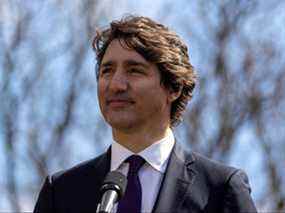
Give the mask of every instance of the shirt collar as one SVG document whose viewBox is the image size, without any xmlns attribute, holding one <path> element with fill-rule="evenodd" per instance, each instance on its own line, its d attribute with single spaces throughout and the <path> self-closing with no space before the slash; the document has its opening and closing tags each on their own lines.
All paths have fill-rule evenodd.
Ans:
<svg viewBox="0 0 285 213">
<path fill-rule="evenodd" d="M 172 130 L 169 129 L 166 136 L 163 138 L 157 141 L 137 154 L 144 158 L 148 164 L 149 164 L 156 170 L 162 173 L 164 173 L 166 169 L 167 163 L 174 145 L 175 141 Z M 126 148 L 115 141 L 113 141 L 111 148 L 111 171 L 116 170 L 117 170 L 124 161 L 126 159 L 130 156 L 136 153 L 134 153 Z"/>
</svg>

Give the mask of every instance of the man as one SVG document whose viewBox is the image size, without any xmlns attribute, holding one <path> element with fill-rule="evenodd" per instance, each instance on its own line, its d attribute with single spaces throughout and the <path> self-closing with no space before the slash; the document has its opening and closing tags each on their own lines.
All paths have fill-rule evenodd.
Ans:
<svg viewBox="0 0 285 213">
<path fill-rule="evenodd" d="M 125 195 L 115 208 L 114 212 L 128 212 L 132 213 L 145 212 L 189 212 L 193 213 L 202 212 L 257 212 L 250 196 L 250 189 L 246 174 L 240 170 L 222 165 L 195 153 L 187 152 L 180 148 L 173 136 L 172 127 L 178 124 L 189 100 L 191 99 L 196 80 L 196 75 L 189 61 L 186 45 L 176 34 L 164 26 L 155 22 L 148 18 L 130 16 L 119 21 L 112 22 L 109 29 L 97 33 L 93 45 L 97 55 L 97 66 L 98 94 L 100 109 L 107 123 L 111 126 L 114 140 L 107 152 L 96 158 L 70 169 L 47 178 L 40 193 L 34 212 L 95 212 L 100 199 L 99 189 L 108 171 L 118 170 L 129 178 Z"/>
</svg>

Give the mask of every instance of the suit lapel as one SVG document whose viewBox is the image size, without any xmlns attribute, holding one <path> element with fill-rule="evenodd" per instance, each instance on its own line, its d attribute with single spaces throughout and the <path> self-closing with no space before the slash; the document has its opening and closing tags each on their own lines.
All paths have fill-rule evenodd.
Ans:
<svg viewBox="0 0 285 213">
<path fill-rule="evenodd" d="M 189 197 L 189 192 L 191 187 L 190 187 L 194 180 L 196 173 L 191 165 L 194 163 L 194 158 L 189 154 L 187 155 L 184 150 L 179 147 L 176 142 L 173 152 L 170 157 L 167 169 L 162 182 L 158 197 L 154 206 L 153 211 L 157 213 L 164 212 L 183 212 L 183 208 L 182 204 L 186 197 Z M 186 210 L 189 211 L 189 208 Z"/>
<path fill-rule="evenodd" d="M 97 159 L 94 164 L 94 172 L 96 172 L 96 180 L 97 180 L 101 183 L 104 179 L 107 174 L 110 170 L 111 151 L 111 150 L 110 146 L 108 149 L 108 150 Z"/>
<path fill-rule="evenodd" d="M 88 212 L 92 212 L 96 211 L 97 205 L 100 201 L 101 197 L 100 192 L 100 188 L 104 179 L 105 179 L 106 174 L 109 172 L 110 168 L 110 159 L 111 153 L 109 148 L 108 151 L 103 154 L 94 160 L 94 161 L 90 170 L 86 173 L 83 185 L 85 186 L 84 189 L 85 190 L 84 197 L 82 194 L 80 200 L 81 198 L 83 200 L 82 205 L 84 205 L 78 209 L 85 209 L 87 213 Z"/>
</svg>

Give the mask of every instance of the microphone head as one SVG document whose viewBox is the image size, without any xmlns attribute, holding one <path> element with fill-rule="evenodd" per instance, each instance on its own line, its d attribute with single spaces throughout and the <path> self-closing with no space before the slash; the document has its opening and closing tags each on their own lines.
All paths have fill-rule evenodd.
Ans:
<svg viewBox="0 0 285 213">
<path fill-rule="evenodd" d="M 127 177 L 120 172 L 116 171 L 111 171 L 106 175 L 105 180 L 104 180 L 100 190 L 102 194 L 108 190 L 115 190 L 118 194 L 118 199 L 121 199 L 124 195 L 126 190 L 127 182 Z"/>
</svg>

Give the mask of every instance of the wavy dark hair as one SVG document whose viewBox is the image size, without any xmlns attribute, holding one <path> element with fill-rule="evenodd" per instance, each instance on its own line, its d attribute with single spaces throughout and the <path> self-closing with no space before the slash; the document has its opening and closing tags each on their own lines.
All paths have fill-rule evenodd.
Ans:
<svg viewBox="0 0 285 213">
<path fill-rule="evenodd" d="M 133 49 L 143 56 L 148 61 L 156 64 L 160 72 L 161 80 L 165 87 L 175 92 L 181 92 L 179 97 L 172 103 L 171 110 L 171 126 L 177 125 L 182 119 L 182 115 L 185 110 L 188 101 L 192 98 L 197 76 L 189 60 L 188 49 L 186 45 L 176 33 L 170 30 L 165 26 L 154 21 L 149 18 L 140 16 L 134 16 L 130 15 L 118 21 L 114 21 L 110 23 L 110 27 L 106 29 L 97 32 L 92 45 L 97 56 L 96 75 L 98 80 L 100 65 L 106 50 L 111 41 L 115 39 L 119 39 L 123 45 L 123 43 L 129 48 Z"/>
</svg>

